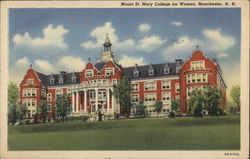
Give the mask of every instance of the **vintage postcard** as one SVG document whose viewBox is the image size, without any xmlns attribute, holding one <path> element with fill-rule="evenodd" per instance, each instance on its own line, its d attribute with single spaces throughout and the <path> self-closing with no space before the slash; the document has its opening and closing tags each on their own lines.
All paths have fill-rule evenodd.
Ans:
<svg viewBox="0 0 250 159">
<path fill-rule="evenodd" d="M 0 98 L 1 104 L 1 158 L 104 158 L 108 159 L 117 158 L 248 158 L 249 154 L 249 1 L 233 1 L 73 1 L 69 2 L 63 1 L 1 1 L 1 75 L 0 82 L 1 94 Z"/>
</svg>

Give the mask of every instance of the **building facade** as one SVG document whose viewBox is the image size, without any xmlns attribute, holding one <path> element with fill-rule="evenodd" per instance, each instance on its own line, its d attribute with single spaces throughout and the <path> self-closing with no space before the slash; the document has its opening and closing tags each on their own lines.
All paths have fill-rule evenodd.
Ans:
<svg viewBox="0 0 250 159">
<path fill-rule="evenodd" d="M 168 62 L 157 64 L 152 64 L 140 66 L 136 64 L 132 67 L 123 67 L 115 61 L 113 53 L 111 49 L 111 42 L 107 36 L 104 43 L 100 58 L 95 64 L 89 61 L 81 72 L 68 72 L 62 71 L 57 74 L 46 75 L 36 71 L 31 67 L 27 71 L 20 85 L 20 101 L 22 106 L 26 106 L 28 109 L 27 117 L 32 118 L 36 112 L 36 108 L 39 107 L 42 99 L 46 100 L 48 104 L 48 114 L 53 118 L 55 114 L 55 102 L 57 97 L 63 94 L 67 94 L 71 109 L 69 111 L 71 115 L 89 114 L 93 114 L 100 110 L 104 114 L 121 114 L 123 113 L 118 102 L 116 100 L 113 93 L 113 85 L 117 83 L 123 76 L 127 76 L 131 81 L 132 86 L 131 99 L 132 104 L 136 105 L 141 100 L 143 100 L 149 115 L 153 115 L 156 113 L 154 109 L 154 104 L 156 100 L 161 100 L 163 104 L 162 114 L 166 114 L 171 111 L 171 101 L 174 97 L 180 99 L 180 112 L 185 115 L 187 111 L 187 102 L 190 96 L 190 93 L 196 88 L 201 88 L 208 85 L 217 86 L 220 88 L 224 97 L 223 108 L 226 109 L 226 87 L 219 64 L 214 60 L 207 58 L 200 50 L 196 50 L 188 60 L 184 61 L 177 59 L 173 62 Z M 132 107 L 131 114 L 134 114 L 136 110 Z"/>
</svg>

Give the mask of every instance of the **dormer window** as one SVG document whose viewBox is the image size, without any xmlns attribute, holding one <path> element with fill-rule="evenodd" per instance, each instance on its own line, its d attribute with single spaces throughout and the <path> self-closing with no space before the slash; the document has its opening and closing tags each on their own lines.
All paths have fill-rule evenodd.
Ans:
<svg viewBox="0 0 250 159">
<path fill-rule="evenodd" d="M 93 70 L 91 69 L 85 71 L 85 76 L 86 78 L 90 78 L 93 77 Z"/>
<path fill-rule="evenodd" d="M 150 69 L 149 71 L 148 69 L 149 76 L 153 76 L 154 74 L 154 69 Z"/>
<path fill-rule="evenodd" d="M 148 74 L 150 76 L 154 76 L 154 70 L 152 64 L 149 65 Z"/>
<path fill-rule="evenodd" d="M 63 79 L 62 75 L 60 78 L 59 76 L 59 84 L 63 84 L 64 79 Z"/>
<path fill-rule="evenodd" d="M 133 72 L 133 76 L 135 77 L 139 77 L 139 70 L 138 72 L 137 70 Z"/>
<path fill-rule="evenodd" d="M 50 80 L 50 84 L 53 85 L 55 84 L 55 82 L 54 78 L 51 78 Z"/>
<path fill-rule="evenodd" d="M 180 67 L 176 67 L 176 72 L 178 75 L 180 68 Z"/>
<path fill-rule="evenodd" d="M 169 74 L 170 72 L 170 68 L 169 67 L 165 67 L 164 70 L 164 74 Z"/>
<path fill-rule="evenodd" d="M 105 71 L 105 75 L 107 76 L 114 75 L 114 68 L 106 68 Z"/>
<path fill-rule="evenodd" d="M 76 77 L 74 76 L 72 76 L 72 83 L 76 83 Z"/>
<path fill-rule="evenodd" d="M 27 84 L 29 85 L 33 85 L 34 83 L 34 79 L 30 78 L 28 79 L 27 80 Z"/>
</svg>

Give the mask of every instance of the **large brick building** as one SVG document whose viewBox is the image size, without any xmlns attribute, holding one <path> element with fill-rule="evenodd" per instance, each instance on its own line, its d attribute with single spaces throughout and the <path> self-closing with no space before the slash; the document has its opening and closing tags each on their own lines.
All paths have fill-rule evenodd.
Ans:
<svg viewBox="0 0 250 159">
<path fill-rule="evenodd" d="M 20 100 L 22 105 L 28 108 L 28 115 L 31 119 L 36 112 L 36 107 L 39 107 L 42 99 L 48 100 L 48 113 L 53 117 L 55 113 L 55 101 L 58 95 L 67 94 L 71 105 L 69 112 L 73 115 L 91 113 L 96 113 L 99 109 L 102 113 L 107 114 L 122 113 L 120 107 L 113 95 L 113 84 L 117 83 L 123 76 L 127 76 L 131 81 L 132 86 L 131 101 L 134 105 L 142 99 L 147 107 L 148 114 L 151 115 L 156 114 L 153 106 L 156 100 L 161 100 L 163 104 L 162 114 L 167 113 L 171 110 L 171 99 L 176 98 L 180 98 L 180 112 L 184 115 L 187 111 L 187 104 L 191 91 L 198 87 L 202 88 L 204 86 L 209 85 L 218 86 L 221 90 L 224 96 L 223 108 L 225 109 L 226 103 L 226 87 L 219 64 L 214 60 L 207 58 L 200 50 L 196 50 L 188 60 L 184 61 L 177 59 L 173 62 L 168 62 L 157 64 L 152 64 L 140 66 L 136 64 L 132 67 L 123 67 L 114 60 L 114 55 L 111 49 L 111 45 L 109 38 L 107 37 L 103 45 L 103 50 L 100 59 L 94 65 L 90 60 L 82 70 L 81 72 L 69 72 L 61 71 L 60 73 L 47 75 L 40 73 L 30 67 L 25 75 L 20 85 L 21 98 Z M 136 113 L 133 108 L 130 113 Z"/>
</svg>

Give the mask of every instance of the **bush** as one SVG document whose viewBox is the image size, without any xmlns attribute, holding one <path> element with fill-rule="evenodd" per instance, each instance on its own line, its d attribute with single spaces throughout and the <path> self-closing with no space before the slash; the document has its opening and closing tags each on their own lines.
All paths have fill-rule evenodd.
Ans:
<svg viewBox="0 0 250 159">
<path fill-rule="evenodd" d="M 90 118 L 87 116 L 77 116 L 75 117 L 73 116 L 69 116 L 64 118 L 64 122 L 71 121 L 86 121 Z M 55 122 L 63 122 L 63 118 L 57 118 L 56 117 Z"/>
<path fill-rule="evenodd" d="M 169 117 L 175 117 L 175 113 L 174 112 L 170 112 Z"/>
</svg>

